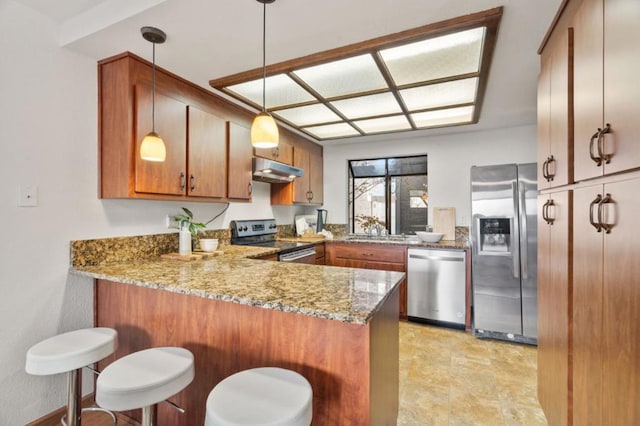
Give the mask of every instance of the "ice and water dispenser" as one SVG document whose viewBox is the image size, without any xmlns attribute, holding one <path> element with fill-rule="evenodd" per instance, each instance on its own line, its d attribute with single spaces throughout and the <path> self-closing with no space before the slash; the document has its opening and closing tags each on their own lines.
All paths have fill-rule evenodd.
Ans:
<svg viewBox="0 0 640 426">
<path fill-rule="evenodd" d="M 478 218 L 479 222 L 477 240 L 479 244 L 478 250 L 478 254 L 485 255 L 510 255 L 512 250 L 512 218 L 498 218 L 486 217 L 484 218 Z"/>
</svg>

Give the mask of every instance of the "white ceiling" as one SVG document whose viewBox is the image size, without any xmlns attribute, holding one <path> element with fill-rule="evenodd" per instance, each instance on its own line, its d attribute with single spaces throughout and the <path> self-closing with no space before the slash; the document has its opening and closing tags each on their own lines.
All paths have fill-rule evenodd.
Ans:
<svg viewBox="0 0 640 426">
<path fill-rule="evenodd" d="M 443 129 L 438 129 L 346 139 L 342 142 L 355 143 L 503 127 L 533 124 L 536 120 L 536 84 L 539 67 L 538 47 L 562 0 L 325 0 L 321 2 L 308 0 L 278 0 L 267 6 L 267 64 L 279 62 L 498 6 L 505 6 L 479 124 Z M 167 32 L 167 42 L 156 49 L 156 60 L 158 65 L 210 90 L 207 81 L 262 66 L 262 4 L 252 0 L 15 0 L 48 16 L 60 24 L 60 45 L 99 60 L 128 50 L 151 61 L 151 45 L 140 36 L 140 26 L 155 26 Z M 324 144 L 335 144 L 341 141 L 329 141 Z"/>
</svg>

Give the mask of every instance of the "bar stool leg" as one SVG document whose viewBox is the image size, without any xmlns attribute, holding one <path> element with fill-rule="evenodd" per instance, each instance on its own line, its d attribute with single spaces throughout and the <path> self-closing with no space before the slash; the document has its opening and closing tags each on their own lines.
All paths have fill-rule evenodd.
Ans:
<svg viewBox="0 0 640 426">
<path fill-rule="evenodd" d="M 146 406 L 142 408 L 142 419 L 141 426 L 154 426 L 155 424 L 155 409 L 154 411 L 155 406 L 151 405 L 150 406 Z"/>
<path fill-rule="evenodd" d="M 81 373 L 78 369 L 67 372 L 68 382 L 67 405 L 67 415 L 66 413 L 67 426 L 80 426 L 81 406 L 80 402 L 81 382 Z"/>
</svg>

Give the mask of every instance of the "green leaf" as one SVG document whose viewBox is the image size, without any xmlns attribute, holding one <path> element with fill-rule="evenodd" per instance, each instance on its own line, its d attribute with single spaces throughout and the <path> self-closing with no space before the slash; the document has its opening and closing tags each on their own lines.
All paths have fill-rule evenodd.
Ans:
<svg viewBox="0 0 640 426">
<path fill-rule="evenodd" d="M 193 214 L 190 210 L 185 207 L 182 207 L 183 210 L 187 215 L 190 219 L 193 219 Z"/>
</svg>

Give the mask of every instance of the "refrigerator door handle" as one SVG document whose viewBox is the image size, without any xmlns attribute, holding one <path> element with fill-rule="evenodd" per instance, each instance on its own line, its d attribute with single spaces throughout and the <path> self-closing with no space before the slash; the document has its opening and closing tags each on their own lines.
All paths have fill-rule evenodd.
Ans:
<svg viewBox="0 0 640 426">
<path fill-rule="evenodd" d="M 518 193 L 519 205 L 520 225 L 522 229 L 521 234 L 522 239 L 521 250 L 522 276 L 523 279 L 528 279 L 528 233 L 527 214 L 526 209 L 525 190 L 524 183 L 520 182 L 518 185 L 519 189 Z"/>
<path fill-rule="evenodd" d="M 518 185 L 517 181 L 512 181 L 512 188 L 514 208 L 514 214 L 512 222 L 511 242 L 512 250 L 513 272 L 513 277 L 517 279 L 520 278 L 520 266 L 519 262 L 520 256 L 520 243 L 519 238 L 520 232 L 518 224 L 519 206 L 519 194 Z"/>
</svg>

